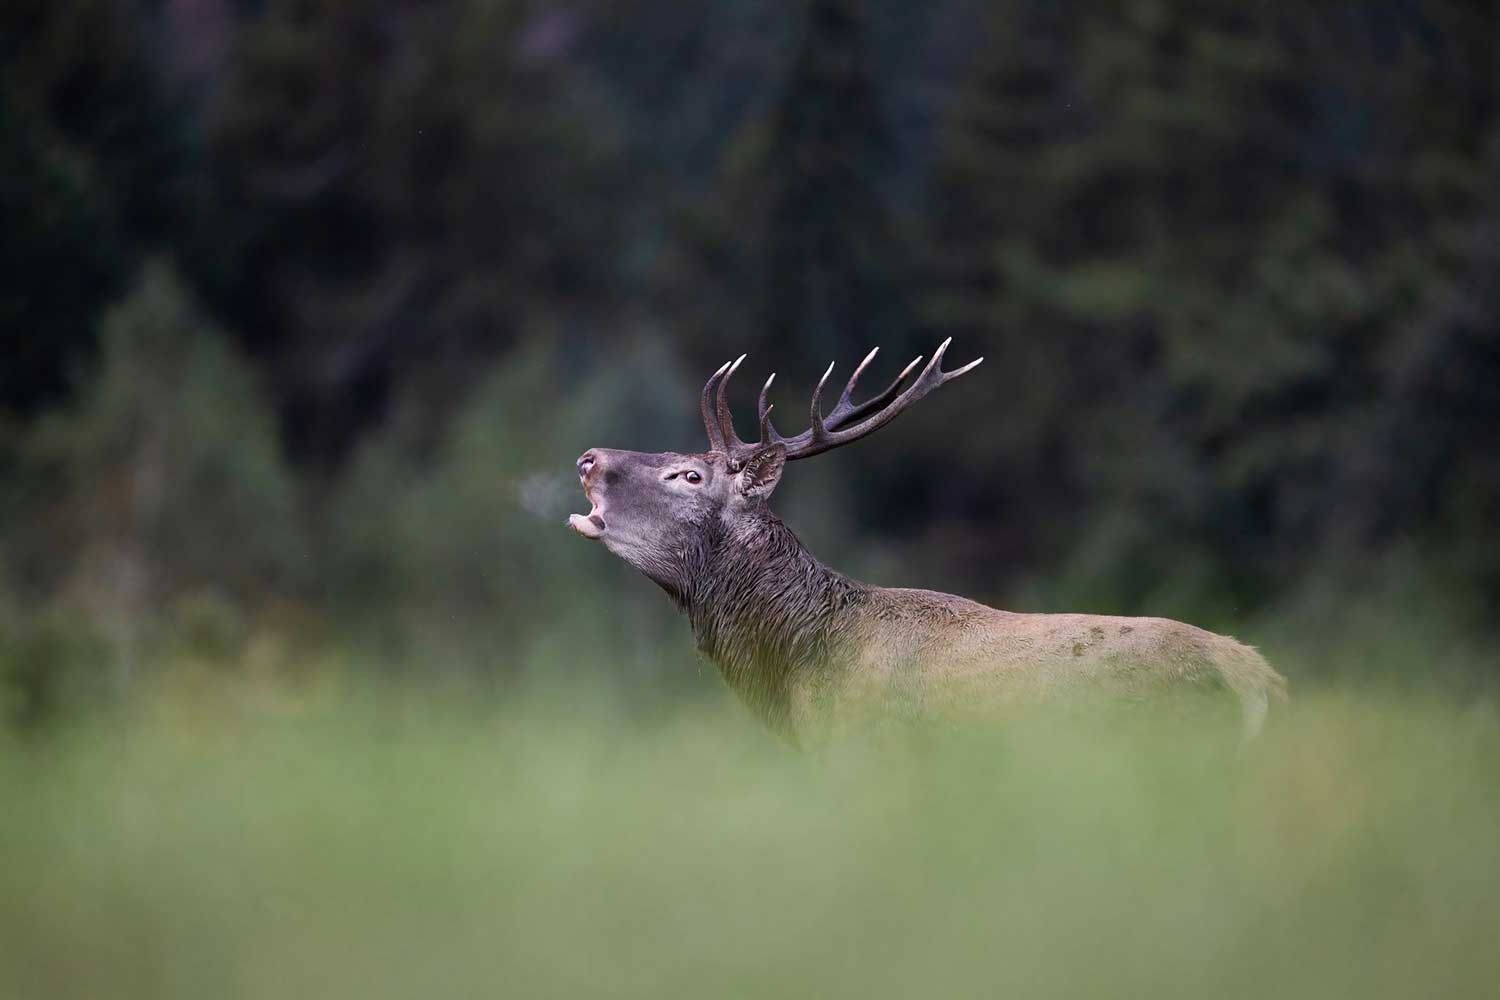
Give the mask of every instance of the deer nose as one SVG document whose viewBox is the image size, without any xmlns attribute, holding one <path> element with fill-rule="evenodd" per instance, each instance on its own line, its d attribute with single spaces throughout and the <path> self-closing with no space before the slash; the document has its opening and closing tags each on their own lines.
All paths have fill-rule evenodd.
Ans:
<svg viewBox="0 0 1500 1000">
<path fill-rule="evenodd" d="M 597 462 L 598 456 L 594 449 L 586 452 L 578 459 L 577 464 L 579 475 L 581 480 L 586 479 L 589 473 Z"/>
</svg>

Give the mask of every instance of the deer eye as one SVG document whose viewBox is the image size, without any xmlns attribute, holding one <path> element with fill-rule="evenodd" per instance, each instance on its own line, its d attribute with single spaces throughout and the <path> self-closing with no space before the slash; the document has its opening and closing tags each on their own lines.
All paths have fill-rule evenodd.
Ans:
<svg viewBox="0 0 1500 1000">
<path fill-rule="evenodd" d="M 681 474 L 691 484 L 699 484 L 702 480 L 701 474 L 694 470 L 688 470 Z"/>
</svg>

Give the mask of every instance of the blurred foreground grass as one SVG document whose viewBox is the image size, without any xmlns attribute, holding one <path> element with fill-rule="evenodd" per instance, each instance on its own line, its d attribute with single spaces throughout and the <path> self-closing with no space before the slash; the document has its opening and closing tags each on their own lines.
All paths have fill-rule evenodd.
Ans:
<svg viewBox="0 0 1500 1000">
<path fill-rule="evenodd" d="M 646 721 L 553 692 L 498 707 L 343 692 L 289 710 L 202 693 L 167 693 L 60 730 L 0 741 L 0 998 L 594 996 L 1495 996 L 1500 969 L 1500 718 L 1492 705 L 1346 692 L 1303 695 L 1243 762 L 1218 732 L 1198 731 L 1177 719 L 1038 718 L 984 733 L 918 735 L 803 756 L 779 746 L 732 704 L 698 706 Z"/>
</svg>

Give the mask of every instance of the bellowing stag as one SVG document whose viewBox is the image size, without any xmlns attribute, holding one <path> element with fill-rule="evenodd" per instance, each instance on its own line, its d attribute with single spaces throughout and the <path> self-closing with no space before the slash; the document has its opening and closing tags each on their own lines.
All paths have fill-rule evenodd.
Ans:
<svg viewBox="0 0 1500 1000">
<path fill-rule="evenodd" d="M 872 350 L 851 376 L 830 413 L 822 414 L 821 400 L 832 364 L 812 394 L 810 428 L 792 438 L 783 437 L 773 426 L 767 398 L 774 373 L 759 394 L 759 438 L 753 445 L 737 437 L 724 392 L 744 357 L 718 369 L 702 390 L 702 412 L 710 448 L 699 455 L 590 449 L 577 460 L 578 473 L 593 509 L 568 519 L 576 533 L 599 541 L 663 588 L 691 622 L 700 650 L 718 665 L 731 688 L 774 728 L 796 742 L 816 741 L 848 722 L 886 715 L 936 719 L 981 715 L 1077 692 L 1101 692 L 1145 700 L 1175 689 L 1226 687 L 1239 698 L 1247 739 L 1261 728 L 1270 699 L 1285 700 L 1286 682 L 1253 647 L 1175 620 L 1078 614 L 1026 614 L 1003 611 L 943 592 L 870 586 L 831 570 L 810 553 L 768 506 L 787 461 L 808 458 L 872 434 L 935 389 L 977 367 L 982 358 L 950 372 L 941 370 L 947 340 L 909 385 L 918 357 L 882 393 L 858 405 L 851 399 L 859 378 L 876 354 Z"/>
</svg>

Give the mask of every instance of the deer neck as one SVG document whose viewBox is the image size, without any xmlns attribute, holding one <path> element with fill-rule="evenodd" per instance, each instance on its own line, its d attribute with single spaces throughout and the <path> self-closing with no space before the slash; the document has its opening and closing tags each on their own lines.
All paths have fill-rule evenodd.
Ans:
<svg viewBox="0 0 1500 1000">
<path fill-rule="evenodd" d="M 785 724 L 793 683 L 821 670 L 834 670 L 849 652 L 848 611 L 867 597 L 869 588 L 823 565 L 777 517 L 767 511 L 726 531 L 705 550 L 700 570 L 678 598 L 690 620 L 700 650 L 714 660 L 735 692 L 775 724 Z"/>
</svg>

